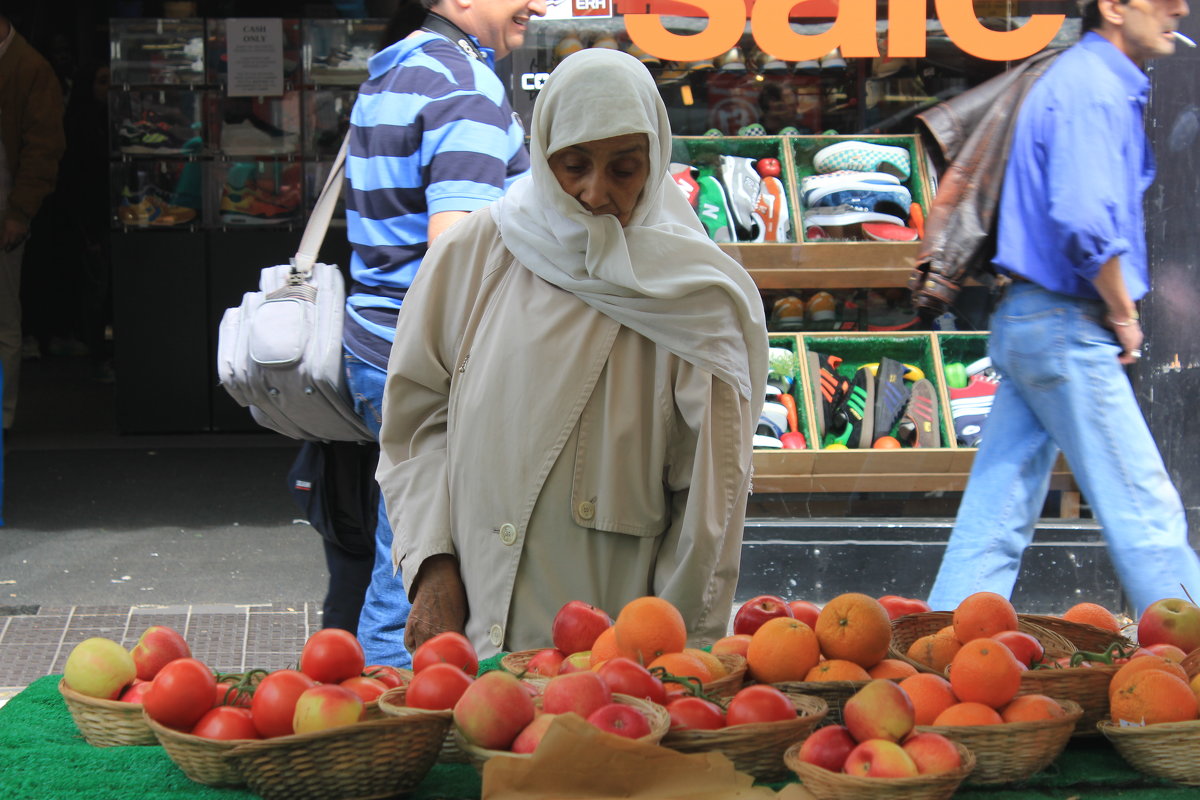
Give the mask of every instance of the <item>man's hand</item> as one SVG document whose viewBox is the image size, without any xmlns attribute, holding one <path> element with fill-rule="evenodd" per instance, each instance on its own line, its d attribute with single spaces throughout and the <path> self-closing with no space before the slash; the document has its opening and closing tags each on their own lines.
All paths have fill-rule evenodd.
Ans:
<svg viewBox="0 0 1200 800">
<path fill-rule="evenodd" d="M 1131 320 L 1133 324 L 1123 325 L 1116 325 L 1109 322 L 1109 326 L 1122 348 L 1117 360 L 1124 365 L 1135 363 L 1141 356 L 1141 347 L 1144 341 L 1144 334 L 1139 323 L 1135 320 Z"/>
<path fill-rule="evenodd" d="M 426 640 L 439 633 L 446 631 L 464 632 L 468 609 L 466 593 L 458 567 L 457 559 L 449 555 L 437 555 L 427 559 L 422 563 L 417 576 L 411 610 L 405 629 L 405 644 L 410 653 Z"/>
<path fill-rule="evenodd" d="M 13 250 L 24 241 L 28 233 L 28 226 L 16 220 L 10 218 L 4 220 L 3 228 L 0 231 L 0 249 L 6 252 Z"/>
</svg>

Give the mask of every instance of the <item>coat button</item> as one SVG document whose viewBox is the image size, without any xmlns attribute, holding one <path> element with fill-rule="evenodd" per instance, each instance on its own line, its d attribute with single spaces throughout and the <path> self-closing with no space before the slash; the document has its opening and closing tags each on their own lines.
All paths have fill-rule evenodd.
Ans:
<svg viewBox="0 0 1200 800">
<path fill-rule="evenodd" d="M 499 532 L 500 539 L 503 544 L 511 546 L 516 541 L 517 535 L 516 527 L 510 523 L 505 523 L 500 527 Z"/>
<path fill-rule="evenodd" d="M 581 519 L 586 520 L 592 520 L 595 514 L 595 507 L 593 503 L 589 501 L 582 501 L 578 507 L 578 514 Z"/>
<path fill-rule="evenodd" d="M 498 624 L 494 624 L 489 631 L 489 639 L 493 645 L 499 647 L 502 645 L 504 638 L 503 628 Z"/>
</svg>

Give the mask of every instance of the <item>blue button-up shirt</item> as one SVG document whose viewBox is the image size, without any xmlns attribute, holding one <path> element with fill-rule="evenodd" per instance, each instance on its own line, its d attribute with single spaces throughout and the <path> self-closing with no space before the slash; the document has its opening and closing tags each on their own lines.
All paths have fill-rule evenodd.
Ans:
<svg viewBox="0 0 1200 800">
<path fill-rule="evenodd" d="M 1124 279 L 1131 300 L 1144 296 L 1149 287 L 1143 219 L 1143 194 L 1155 178 L 1154 156 L 1144 130 L 1144 113 L 1150 81 L 1138 66 L 1106 39 L 1091 31 L 1056 60 L 1028 94 L 1019 112 L 1000 203 L 996 265 L 1001 271 L 1019 275 L 1056 292 L 1086 298 L 1099 298 L 1092 281 L 1106 261 L 1119 255 Z"/>
</svg>

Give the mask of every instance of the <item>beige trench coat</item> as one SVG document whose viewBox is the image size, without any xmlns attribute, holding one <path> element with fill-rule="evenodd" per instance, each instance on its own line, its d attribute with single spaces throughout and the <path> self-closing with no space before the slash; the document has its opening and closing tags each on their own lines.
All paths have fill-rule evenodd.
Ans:
<svg viewBox="0 0 1200 800">
<path fill-rule="evenodd" d="M 578 599 L 596 604 L 615 616 L 627 601 L 646 594 L 661 595 L 682 610 L 692 643 L 707 644 L 726 633 L 738 571 L 744 518 L 751 477 L 751 406 L 732 387 L 660 348 L 519 265 L 505 247 L 486 208 L 459 222 L 431 249 L 402 307 L 388 370 L 378 476 L 394 532 L 393 555 L 409 594 L 422 560 L 437 554 L 455 554 L 468 592 L 467 634 L 481 655 L 549 646 L 552 617 L 567 600 Z"/>
</svg>

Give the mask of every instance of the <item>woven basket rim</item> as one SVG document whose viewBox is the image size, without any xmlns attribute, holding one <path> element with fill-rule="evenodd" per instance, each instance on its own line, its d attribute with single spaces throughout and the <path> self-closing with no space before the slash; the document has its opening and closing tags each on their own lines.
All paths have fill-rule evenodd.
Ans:
<svg viewBox="0 0 1200 800">
<path fill-rule="evenodd" d="M 787 767 L 803 781 L 805 771 L 820 770 L 817 774 L 834 782 L 843 784 L 847 789 L 860 789 L 875 793 L 874 796 L 885 797 L 887 788 L 901 788 L 918 789 L 923 786 L 928 786 L 932 789 L 954 783 L 962 783 L 976 767 L 976 758 L 973 752 L 960 742 L 952 740 L 963 762 L 958 769 L 944 773 L 895 778 L 883 778 L 863 777 L 841 773 L 833 772 L 817 765 L 800 761 L 798 755 L 803 742 L 795 742 L 784 752 L 784 761 Z"/>
<path fill-rule="evenodd" d="M 1074 629 L 1097 638 L 1110 637 L 1115 641 L 1121 641 L 1128 644 L 1136 644 L 1133 640 L 1120 631 L 1114 631 L 1087 623 L 1082 623 L 1064 619 L 1056 615 L 1018 613 L 1018 620 L 1027 620 L 1044 628 L 1060 627 L 1066 630 Z"/>
<path fill-rule="evenodd" d="M 162 736 L 180 742 L 199 747 L 208 747 L 213 750 L 227 750 L 244 743 L 262 741 L 262 738 L 248 739 L 222 740 L 199 736 L 183 731 L 168 727 L 150 717 L 143 709 L 142 716 L 148 727 L 158 736 Z"/>
<path fill-rule="evenodd" d="M 297 747 L 303 747 L 315 742 L 337 738 L 366 730 L 377 728 L 384 729 L 411 724 L 412 720 L 438 716 L 449 720 L 451 712 L 425 712 L 421 710 L 402 709 L 400 713 L 391 713 L 378 718 L 363 720 L 354 723 L 320 731 L 282 736 L 259 740 L 245 740 L 227 753 L 227 757 L 273 750 L 280 750 Z"/>
<path fill-rule="evenodd" d="M 905 629 L 919 624 L 944 623 L 938 627 L 944 627 L 952 623 L 953 611 L 931 611 L 908 614 L 892 620 L 892 640 L 890 644 L 887 657 L 902 661 L 922 672 L 937 674 L 942 673 L 908 656 L 907 649 L 911 642 L 902 646 L 897 637 L 897 633 L 904 633 Z M 1018 630 L 1035 636 L 1047 651 L 1060 652 L 1064 655 L 1070 655 L 1079 649 L 1072 641 L 1062 634 L 1028 619 L 1029 615 L 1018 614 Z"/>
<path fill-rule="evenodd" d="M 142 712 L 143 704 L 94 697 L 80 693 L 69 686 L 63 676 L 58 683 L 58 689 L 63 697 L 75 702 L 108 710 L 127 712 L 131 715 Z"/>
<path fill-rule="evenodd" d="M 1176 737 L 1182 735 L 1200 738 L 1200 719 L 1182 721 L 1157 723 L 1141 726 L 1125 726 L 1106 720 L 1098 721 L 1095 727 L 1108 738 L 1120 738 L 1129 741 L 1146 740 L 1152 738 L 1167 736 Z M 1198 742 L 1187 742 L 1186 746 L 1194 750 Z"/>
<path fill-rule="evenodd" d="M 420 714 L 451 717 L 453 709 L 445 709 L 441 710 L 416 708 L 409 707 L 403 702 L 406 698 L 407 690 L 407 684 L 389 689 L 377 697 L 375 701 L 379 710 L 385 715 Z"/>
</svg>

